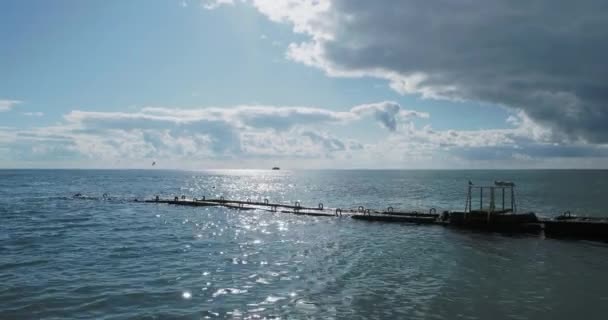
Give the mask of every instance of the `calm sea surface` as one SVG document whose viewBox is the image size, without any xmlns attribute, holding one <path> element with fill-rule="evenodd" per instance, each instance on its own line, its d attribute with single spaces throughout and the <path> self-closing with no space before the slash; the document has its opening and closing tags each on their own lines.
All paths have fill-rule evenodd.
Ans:
<svg viewBox="0 0 608 320">
<path fill-rule="evenodd" d="M 549 217 L 567 210 L 580 214 L 607 216 L 608 171 L 210 171 L 206 172 L 69 170 L 0 170 L 0 319 L 254 319 L 263 318 L 302 319 L 606 319 L 608 314 L 608 244 L 598 242 L 546 239 L 535 236 L 514 236 L 463 231 L 436 226 L 371 223 L 344 218 L 310 217 L 260 211 L 239 212 L 223 208 L 193 208 L 131 202 L 133 198 L 171 197 L 176 195 L 217 197 L 288 202 L 299 200 L 304 205 L 332 207 L 413 208 L 464 209 L 467 180 L 486 184 L 496 180 L 515 180 L 520 211 L 533 211 Z M 71 198 L 76 192 L 92 198 L 87 200 Z M 106 192 L 112 200 L 98 199 Z"/>
</svg>

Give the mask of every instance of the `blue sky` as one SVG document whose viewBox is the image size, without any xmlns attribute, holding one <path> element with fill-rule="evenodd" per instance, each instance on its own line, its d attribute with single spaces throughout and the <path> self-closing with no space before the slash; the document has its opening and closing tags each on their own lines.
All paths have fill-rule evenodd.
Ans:
<svg viewBox="0 0 608 320">
<path fill-rule="evenodd" d="M 46 1 L 0 1 L 0 167 L 148 167 L 151 160 L 166 168 L 266 168 L 275 164 L 295 168 L 350 168 L 605 167 L 606 145 L 603 138 L 585 131 L 586 122 L 556 119 L 562 105 L 575 110 L 603 110 L 603 100 L 599 107 L 571 102 L 585 99 L 580 90 L 542 87 L 522 90 L 531 81 L 502 82 L 501 75 L 516 68 L 495 68 L 500 94 L 486 87 L 488 73 L 475 72 L 489 69 L 487 65 L 467 66 L 470 57 L 459 58 L 449 47 L 460 48 L 486 36 L 474 34 L 456 44 L 447 43 L 443 53 L 433 47 L 414 55 L 425 42 L 416 42 L 417 33 L 408 37 L 409 24 L 382 30 L 386 7 L 402 5 L 379 0 L 373 9 L 342 1 L 302 1 L 222 1 Z M 404 7 L 404 21 L 410 13 L 434 8 Z M 478 61 L 503 58 L 481 52 Z M 555 110 L 539 108 L 550 100 Z M 530 74 L 521 71 L 511 78 L 519 79 Z M 430 34 L 428 39 L 442 38 L 443 33 Z M 535 59 L 535 55 L 523 52 L 523 58 Z"/>
</svg>

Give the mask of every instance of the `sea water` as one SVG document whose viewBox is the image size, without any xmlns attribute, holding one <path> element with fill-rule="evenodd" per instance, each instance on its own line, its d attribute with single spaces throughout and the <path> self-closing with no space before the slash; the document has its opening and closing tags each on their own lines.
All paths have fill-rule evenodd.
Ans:
<svg viewBox="0 0 608 320">
<path fill-rule="evenodd" d="M 495 180 L 515 181 L 518 212 L 533 211 L 542 216 L 555 216 L 567 210 L 580 215 L 607 216 L 604 198 L 608 193 L 608 171 L 371 171 L 367 170 L 317 171 L 203 171 L 197 172 L 141 170 L 0 170 L 0 319 L 257 319 L 264 318 L 303 319 L 605 319 L 608 312 L 608 245 L 600 242 L 548 239 L 538 236 L 475 232 L 435 226 L 362 222 L 347 218 L 299 216 L 261 211 L 237 211 L 219 207 L 186 207 L 136 202 L 132 200 L 177 196 L 246 199 L 317 206 L 321 202 L 327 208 L 372 208 L 464 210 L 468 180 L 476 184 L 491 184 Z"/>
</svg>

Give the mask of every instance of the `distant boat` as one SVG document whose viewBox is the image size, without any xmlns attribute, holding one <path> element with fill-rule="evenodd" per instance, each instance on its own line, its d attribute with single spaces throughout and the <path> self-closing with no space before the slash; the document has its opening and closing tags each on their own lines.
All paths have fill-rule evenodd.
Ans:
<svg viewBox="0 0 608 320">
<path fill-rule="evenodd" d="M 280 170 L 280 168 L 278 167 L 273 167 L 272 170 Z"/>
</svg>

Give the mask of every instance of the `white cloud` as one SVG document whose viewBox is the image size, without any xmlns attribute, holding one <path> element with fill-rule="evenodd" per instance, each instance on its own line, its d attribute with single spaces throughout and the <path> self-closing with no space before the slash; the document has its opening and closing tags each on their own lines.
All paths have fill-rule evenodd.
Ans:
<svg viewBox="0 0 608 320">
<path fill-rule="evenodd" d="M 33 117 L 39 117 L 44 116 L 44 113 L 42 112 L 24 112 L 23 115 Z"/>
<path fill-rule="evenodd" d="M 304 107 L 254 106 L 247 105 L 228 108 L 218 108 L 214 107 L 187 109 L 147 107 L 135 112 L 108 112 L 72 111 L 64 116 L 66 122 L 63 127 L 78 149 L 83 150 L 84 154 L 108 155 L 128 158 L 139 157 L 179 155 L 183 156 L 226 157 L 248 157 L 252 156 L 269 157 L 324 157 L 338 151 L 347 151 L 358 143 L 348 140 L 343 141 L 326 133 L 312 134 L 317 130 L 326 126 L 343 125 L 356 120 L 360 120 L 372 115 L 385 127 L 394 130 L 384 123 L 394 124 L 400 120 L 420 113 L 410 110 L 406 110 L 394 102 L 381 102 L 379 103 L 356 106 L 347 111 L 334 111 L 322 108 Z M 131 153 L 127 152 L 128 144 L 110 142 L 124 140 L 128 133 L 130 141 L 141 141 L 149 147 L 140 146 Z M 113 144 L 121 146 L 112 152 L 107 151 Z M 48 134 L 55 130 L 46 130 Z"/>
<path fill-rule="evenodd" d="M 288 130 L 296 126 L 332 124 L 343 124 L 373 114 L 379 122 L 389 129 L 394 130 L 390 127 L 397 122 L 397 118 L 428 117 L 427 113 L 403 109 L 398 103 L 387 101 L 356 106 L 347 111 L 334 111 L 322 108 L 252 105 L 246 105 L 229 108 L 220 108 L 212 107 L 189 109 L 183 109 L 156 107 L 146 107 L 137 112 L 128 113 L 124 112 L 88 112 L 75 110 L 64 116 L 65 120 L 71 123 L 83 124 L 88 127 L 103 128 L 114 128 L 135 127 L 145 129 L 169 126 L 182 127 L 195 126 L 200 122 L 213 122 L 220 123 L 237 128 L 264 128 L 276 130 Z"/>
<path fill-rule="evenodd" d="M 377 120 L 381 123 L 382 126 L 391 131 L 396 131 L 398 119 L 408 120 L 412 118 L 428 118 L 430 114 L 411 110 L 403 110 L 400 105 L 394 102 L 386 101 L 378 103 L 361 105 L 352 108 L 351 112 L 357 115 L 373 114 Z"/>
<path fill-rule="evenodd" d="M 251 0 L 252 4 L 261 12 L 267 16 L 273 21 L 278 22 L 289 22 L 293 24 L 295 32 L 304 33 L 312 36 L 316 39 L 331 39 L 332 35 L 327 32 L 331 27 L 327 24 L 332 20 L 326 19 L 321 15 L 328 12 L 330 5 L 330 1 L 322 0 Z"/>
<path fill-rule="evenodd" d="M 356 149 L 360 144 L 349 139 L 343 140 L 317 129 L 328 126 L 341 125 L 366 118 L 373 113 L 364 111 L 374 109 L 376 114 L 382 114 L 385 105 L 392 105 L 391 110 L 401 110 L 407 113 L 415 112 L 402 109 L 398 104 L 391 102 L 356 106 L 347 111 L 334 111 L 322 108 L 263 106 L 238 106 L 231 108 L 207 108 L 185 109 L 150 107 L 131 112 L 99 112 L 74 110 L 64 115 L 64 123 L 56 126 L 17 131 L 5 139 L 12 139 L 13 144 L 30 145 L 39 153 L 52 147 L 55 151 L 62 148 L 67 153 L 75 152 L 88 159 L 140 159 L 147 158 L 184 159 L 191 158 L 216 159 L 223 158 L 232 159 L 258 157 L 266 158 L 279 157 L 314 158 L 333 157 L 336 152 L 349 152 L 351 146 Z M 44 144 L 49 147 L 37 147 Z"/>
<path fill-rule="evenodd" d="M 202 0 L 201 4 L 204 8 L 208 10 L 212 10 L 216 9 L 221 6 L 226 5 L 234 5 L 234 1 L 232 0 Z"/>
<path fill-rule="evenodd" d="M 22 101 L 16 100 L 0 100 L 0 112 L 4 112 L 9 111 L 14 107 L 19 104 L 23 102 Z"/>
</svg>

